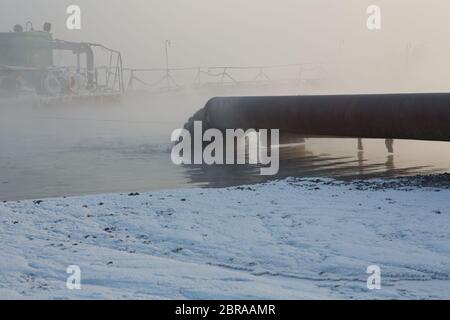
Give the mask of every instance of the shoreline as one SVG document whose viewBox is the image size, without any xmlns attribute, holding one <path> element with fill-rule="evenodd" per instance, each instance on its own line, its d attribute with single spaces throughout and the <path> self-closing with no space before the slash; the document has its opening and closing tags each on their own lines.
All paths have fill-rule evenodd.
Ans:
<svg viewBox="0 0 450 320">
<path fill-rule="evenodd" d="M 372 176 L 336 176 L 326 177 L 322 176 L 312 177 L 287 177 L 278 179 L 249 183 L 226 184 L 222 186 L 198 185 L 179 187 L 171 187 L 159 189 L 152 189 L 145 191 L 140 190 L 130 191 L 121 191 L 101 193 L 95 193 L 67 195 L 42 197 L 6 200 L 0 200 L 0 204 L 5 203 L 25 201 L 36 200 L 49 200 L 62 198 L 64 199 L 78 197 L 87 197 L 103 195 L 114 195 L 118 194 L 122 195 L 130 192 L 149 193 L 162 192 L 174 190 L 205 189 L 223 189 L 245 187 L 281 181 L 288 179 L 293 179 L 297 181 L 315 181 L 319 183 L 325 182 L 330 185 L 354 185 L 361 189 L 392 189 L 396 190 L 406 188 L 423 188 L 450 189 L 450 173 L 437 173 L 435 174 L 423 174 L 408 176 L 392 177 L 380 176 L 376 174 Z"/>
<path fill-rule="evenodd" d="M 39 299 L 107 299 L 111 298 L 166 299 L 309 299 L 313 298 L 340 299 L 397 299 L 450 298 L 450 213 L 450 191 L 446 182 L 450 175 L 444 174 L 439 179 L 421 176 L 406 182 L 399 178 L 389 183 L 384 179 L 354 182 L 321 178 L 292 178 L 260 184 L 223 188 L 191 188 L 142 193 L 113 194 L 0 203 L 0 240 L 4 245 L 0 258 L 0 298 Z M 374 263 L 382 269 L 382 290 L 368 290 L 366 268 Z M 74 264 L 80 266 L 82 290 L 66 289 L 66 267 Z"/>
</svg>

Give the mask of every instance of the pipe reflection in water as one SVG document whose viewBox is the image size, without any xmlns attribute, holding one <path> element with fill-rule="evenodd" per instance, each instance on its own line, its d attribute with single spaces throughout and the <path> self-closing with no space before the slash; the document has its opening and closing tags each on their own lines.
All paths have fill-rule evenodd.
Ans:
<svg viewBox="0 0 450 320">
<path fill-rule="evenodd" d="M 280 169 L 278 175 L 269 177 L 259 176 L 259 165 L 213 165 L 185 166 L 187 179 L 192 183 L 198 184 L 210 187 L 220 187 L 244 184 L 251 184 L 289 177 L 330 177 L 348 179 L 359 178 L 390 177 L 443 172 L 449 169 L 444 160 L 441 168 L 434 162 L 428 164 L 424 161 L 417 159 L 420 154 L 418 145 L 422 143 L 433 144 L 447 144 L 449 143 L 424 142 L 401 140 L 397 141 L 400 152 L 403 156 L 411 154 L 410 160 L 404 158 L 397 167 L 394 152 L 394 141 L 390 139 L 356 139 L 356 155 L 353 142 L 355 139 L 329 138 L 310 138 L 298 137 L 296 142 L 294 137 L 290 136 L 289 140 L 283 140 L 280 144 Z"/>
</svg>

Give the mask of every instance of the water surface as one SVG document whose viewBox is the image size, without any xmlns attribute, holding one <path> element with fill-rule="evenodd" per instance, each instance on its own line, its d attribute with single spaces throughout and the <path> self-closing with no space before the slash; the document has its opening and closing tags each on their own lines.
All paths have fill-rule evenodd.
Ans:
<svg viewBox="0 0 450 320">
<path fill-rule="evenodd" d="M 260 176 L 256 166 L 174 166 L 170 159 L 170 135 L 173 130 L 181 127 L 188 117 L 214 95 L 236 94 L 236 92 L 219 92 L 205 90 L 194 92 L 163 92 L 126 97 L 121 105 L 47 105 L 35 106 L 10 102 L 0 104 L 0 200 L 11 200 L 102 193 L 139 191 L 196 186 L 216 187 L 251 183 L 290 176 L 353 177 L 392 176 L 450 172 L 450 142 L 394 141 L 394 154 L 387 152 L 384 140 L 363 140 L 363 150 L 356 139 L 313 138 L 300 143 L 280 147 L 280 170 L 278 175 L 270 178 Z"/>
</svg>

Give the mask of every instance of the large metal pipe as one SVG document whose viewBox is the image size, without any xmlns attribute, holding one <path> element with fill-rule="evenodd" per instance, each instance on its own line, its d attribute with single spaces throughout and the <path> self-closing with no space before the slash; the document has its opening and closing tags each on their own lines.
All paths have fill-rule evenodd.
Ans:
<svg viewBox="0 0 450 320">
<path fill-rule="evenodd" d="M 219 97 L 211 99 L 206 105 L 192 120 L 205 120 L 205 126 L 224 130 L 230 128 L 278 129 L 282 132 L 290 132 L 308 136 L 323 136 L 425 140 L 450 141 L 450 93 L 423 93 L 419 94 L 384 94 L 350 95 L 273 96 L 261 97 Z"/>
</svg>

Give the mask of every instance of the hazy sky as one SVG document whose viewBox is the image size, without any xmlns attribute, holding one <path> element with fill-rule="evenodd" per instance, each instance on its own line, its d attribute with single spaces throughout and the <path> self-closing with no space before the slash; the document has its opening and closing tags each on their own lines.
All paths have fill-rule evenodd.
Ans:
<svg viewBox="0 0 450 320">
<path fill-rule="evenodd" d="M 177 66 L 218 65 L 249 65 L 312 62 L 322 63 L 327 67 L 328 76 L 338 84 L 352 91 L 373 89 L 412 90 L 450 90 L 450 22 L 448 18 L 450 7 L 448 0 L 292 0 L 126 0 L 0 0 L 0 30 L 9 31 L 15 23 L 23 24 L 30 19 L 38 29 L 46 21 L 52 22 L 54 37 L 68 40 L 98 42 L 122 51 L 126 65 L 134 67 L 158 67 L 164 64 L 164 39 L 172 40 L 170 52 L 172 64 Z M 70 31 L 65 28 L 66 8 L 70 4 L 78 4 L 82 9 L 82 31 Z M 371 4 L 378 4 L 382 10 L 382 31 L 369 31 L 366 27 L 366 8 Z"/>
</svg>

